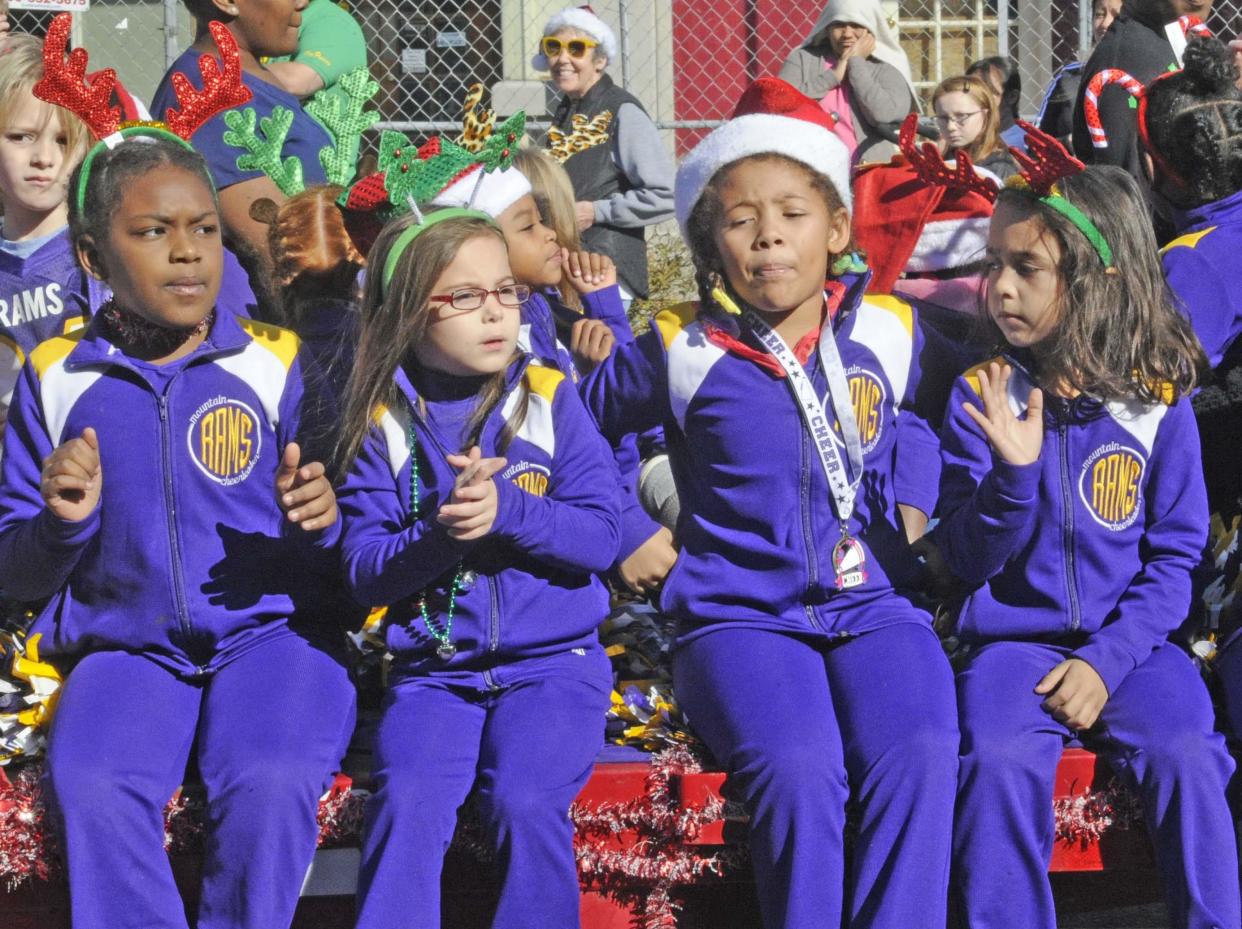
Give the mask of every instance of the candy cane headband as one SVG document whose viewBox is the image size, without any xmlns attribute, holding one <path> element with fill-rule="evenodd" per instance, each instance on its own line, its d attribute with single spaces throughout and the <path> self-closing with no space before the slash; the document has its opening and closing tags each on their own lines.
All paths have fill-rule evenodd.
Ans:
<svg viewBox="0 0 1242 929">
<path fill-rule="evenodd" d="M 84 158 L 75 195 L 76 208 L 82 209 L 92 164 L 100 151 L 112 149 L 132 138 L 165 139 L 192 149 L 188 141 L 195 131 L 220 112 L 250 101 L 254 95 L 242 82 L 240 56 L 236 42 L 223 24 L 213 21 L 208 25 L 224 66 L 220 68 L 212 56 L 205 54 L 198 59 L 204 90 L 196 91 L 185 75 L 179 72 L 171 76 L 179 108 L 168 108 L 163 122 L 122 122 L 120 108 L 109 103 L 116 84 L 116 71 L 108 67 L 88 80 L 86 73 L 88 55 L 85 49 L 77 48 L 66 54 L 72 18 L 68 12 L 56 15 L 48 31 L 43 47 L 44 76 L 33 88 L 34 95 L 43 101 L 66 108 L 82 119 L 97 142 Z"/>
</svg>

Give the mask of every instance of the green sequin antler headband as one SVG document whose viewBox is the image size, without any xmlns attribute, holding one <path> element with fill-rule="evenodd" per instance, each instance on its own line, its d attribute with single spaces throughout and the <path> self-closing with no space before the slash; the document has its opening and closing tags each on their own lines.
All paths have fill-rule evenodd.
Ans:
<svg viewBox="0 0 1242 929">
<path fill-rule="evenodd" d="M 362 134 L 380 119 L 378 111 L 364 109 L 380 88 L 364 67 L 344 75 L 337 85 L 344 96 L 321 89 L 304 109 L 331 134 L 334 143 L 320 150 L 319 158 L 329 184 L 343 187 L 348 185 L 355 175 Z M 224 117 L 228 129 L 221 137 L 227 145 L 243 150 L 235 162 L 241 171 L 263 171 L 288 198 L 305 190 L 302 162 L 296 156 L 282 157 L 283 149 L 294 118 L 293 111 L 283 106 L 275 106 L 269 116 L 258 118 L 254 108 L 228 111 Z"/>
<path fill-rule="evenodd" d="M 1070 154 L 1059 141 L 1027 122 L 1018 120 L 1017 124 L 1026 132 L 1027 154 L 1015 149 L 1009 149 L 1020 167 L 1020 174 L 1010 178 L 1005 187 L 1022 190 L 1042 204 L 1064 216 L 1085 236 L 1099 256 L 1106 270 L 1114 267 L 1115 256 L 1108 242 L 1095 224 L 1076 206 L 1064 197 L 1057 184 L 1061 179 L 1081 173 L 1087 166 Z"/>
</svg>

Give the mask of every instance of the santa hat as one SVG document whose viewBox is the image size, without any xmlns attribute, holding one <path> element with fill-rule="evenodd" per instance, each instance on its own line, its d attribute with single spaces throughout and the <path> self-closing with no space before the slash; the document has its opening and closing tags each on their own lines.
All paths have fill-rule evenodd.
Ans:
<svg viewBox="0 0 1242 929">
<path fill-rule="evenodd" d="M 532 185 L 525 175 L 514 167 L 501 168 L 493 171 L 485 171 L 482 165 L 476 164 L 454 178 L 451 183 L 430 201 L 430 205 L 436 207 L 474 208 L 496 218 L 519 199 L 532 192 Z"/>
<path fill-rule="evenodd" d="M 801 163 L 830 180 L 847 210 L 851 207 L 850 172 L 850 153 L 833 131 L 833 118 L 813 100 L 779 78 L 765 77 L 759 79 L 743 94 L 730 120 L 710 133 L 683 159 L 677 171 L 675 185 L 675 212 L 683 235 L 687 235 L 687 223 L 706 186 L 720 169 L 742 159 L 761 154 L 778 154 Z"/>
<path fill-rule="evenodd" d="M 543 29 L 542 37 L 553 35 L 564 29 L 572 29 L 584 34 L 597 41 L 600 49 L 606 59 L 613 62 L 618 56 L 618 46 L 616 36 L 610 27 L 596 15 L 588 4 L 561 10 L 550 18 Z M 537 71 L 549 71 L 549 61 L 540 49 L 531 60 L 532 67 Z"/>
<path fill-rule="evenodd" d="M 854 209 L 853 230 L 856 242 L 865 253 L 874 274 L 869 289 L 877 293 L 890 293 L 903 272 L 924 273 L 963 268 L 983 259 L 994 203 L 978 191 L 928 183 L 908 161 L 898 155 L 890 163 L 863 168 L 854 180 Z M 977 166 L 974 171 L 999 183 L 996 176 Z"/>
</svg>

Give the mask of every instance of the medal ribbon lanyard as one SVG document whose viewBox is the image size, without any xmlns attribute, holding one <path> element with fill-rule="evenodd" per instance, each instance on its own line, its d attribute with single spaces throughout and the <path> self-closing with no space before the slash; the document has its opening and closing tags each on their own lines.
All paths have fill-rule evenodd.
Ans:
<svg viewBox="0 0 1242 929">
<path fill-rule="evenodd" d="M 797 403 L 803 420 L 811 435 L 831 492 L 843 539 L 850 539 L 848 526 L 863 473 L 863 451 L 844 367 L 832 330 L 832 320 L 827 318 L 821 331 L 818 349 L 829 387 L 829 400 L 841 429 L 852 479 L 847 472 L 829 417 L 805 370 L 781 337 L 755 312 L 746 309 L 743 319 L 768 351 L 773 355 L 785 372 L 787 381 Z"/>
</svg>

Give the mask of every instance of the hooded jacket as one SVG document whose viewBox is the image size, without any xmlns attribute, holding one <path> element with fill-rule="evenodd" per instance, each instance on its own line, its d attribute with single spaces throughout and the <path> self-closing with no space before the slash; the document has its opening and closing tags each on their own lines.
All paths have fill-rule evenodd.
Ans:
<svg viewBox="0 0 1242 929">
<path fill-rule="evenodd" d="M 1173 403 L 1105 402 L 1084 395 L 1068 401 L 1046 396 L 1044 440 L 1039 460 L 1019 467 L 995 457 L 984 435 L 962 407 L 968 402 L 980 407 L 977 367 L 957 381 L 942 434 L 941 521 L 934 534 L 953 573 L 976 588 L 966 599 L 958 619 L 959 634 L 969 642 L 1021 639 L 1066 643 L 1099 673 L 1110 693 L 1186 619 L 1191 599 L 1191 576 L 1207 540 L 1208 514 L 1195 421 L 1187 398 Z M 1009 403 L 1017 416 L 1023 413 L 1034 381 L 1014 360 L 1005 358 L 1015 368 L 1009 384 Z"/>
<path fill-rule="evenodd" d="M 6 430 L 0 516 L 0 593 L 22 602 L 52 597 L 31 631 L 44 633 L 48 654 L 72 658 L 92 650 L 117 649 L 147 654 L 176 673 L 192 675 L 214 668 L 267 635 L 281 634 L 290 615 L 314 610 L 321 594 L 299 568 L 310 556 L 321 578 L 332 579 L 338 526 L 309 535 L 288 522 L 277 501 L 273 482 L 285 445 L 298 437 L 302 392 L 300 343 L 292 332 L 220 312 L 201 346 L 185 358 L 160 367 L 129 358 L 108 341 L 97 324 L 38 345 L 23 367 Z M 79 523 L 58 519 L 44 504 L 39 489 L 44 458 L 89 426 L 97 431 L 103 481 L 99 506 Z"/>
</svg>

